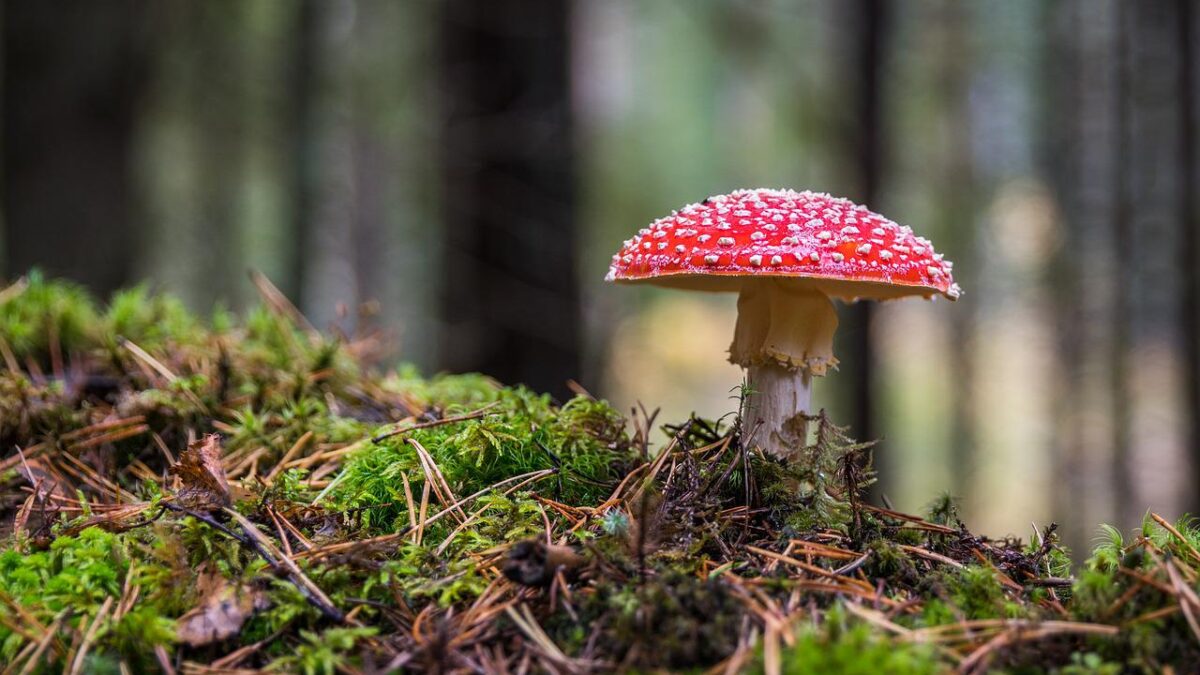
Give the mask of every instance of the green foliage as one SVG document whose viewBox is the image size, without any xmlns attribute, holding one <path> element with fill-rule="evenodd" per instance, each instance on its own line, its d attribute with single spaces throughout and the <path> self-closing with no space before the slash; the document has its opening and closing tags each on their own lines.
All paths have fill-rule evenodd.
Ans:
<svg viewBox="0 0 1200 675">
<path fill-rule="evenodd" d="M 475 562 L 469 558 L 438 555 L 432 546 L 422 546 L 414 544 L 405 544 L 400 550 L 395 560 L 390 561 L 384 565 L 384 571 L 406 598 L 415 601 L 433 601 L 443 606 L 477 597 L 488 585 L 488 579 L 480 574 Z"/>
<path fill-rule="evenodd" d="M 1075 610 L 1085 616 L 1100 616 L 1117 599 L 1122 591 L 1122 587 L 1112 572 L 1089 568 L 1081 571 L 1073 587 L 1073 596 Z"/>
<path fill-rule="evenodd" d="M 48 614 L 53 614 L 65 608 L 94 605 L 105 597 L 117 594 L 128 567 L 128 559 L 116 536 L 95 528 L 88 528 L 75 537 L 60 537 L 53 542 L 49 550 L 23 555 L 12 548 L 0 555 L 0 590 L 23 605 L 41 605 Z"/>
<path fill-rule="evenodd" d="M 146 602 L 135 606 L 123 615 L 120 620 L 109 625 L 105 637 L 105 641 L 115 653 L 130 655 L 144 654 L 148 646 L 172 644 L 176 640 L 175 621 L 164 614 L 163 609 Z"/>
<path fill-rule="evenodd" d="M 347 655 L 360 640 L 375 635 L 378 630 L 368 627 L 351 627 L 347 628 L 331 628 L 319 633 L 305 630 L 300 632 L 302 640 L 294 649 L 294 653 L 271 662 L 268 671 L 290 673 L 302 673 L 306 675 L 332 675 L 347 664 Z"/>
<path fill-rule="evenodd" d="M 362 520 L 373 528 L 396 530 L 409 523 L 402 476 L 406 477 L 417 502 L 426 476 L 412 441 L 427 450 L 456 496 L 463 497 L 512 477 L 544 469 L 558 469 L 559 475 L 546 480 L 559 498 L 575 504 L 604 498 L 634 458 L 621 418 L 607 403 L 576 396 L 559 410 L 547 396 L 535 394 L 524 388 L 501 389 L 479 376 L 442 376 L 429 388 L 417 393 L 422 396 L 441 393 L 457 397 L 442 405 L 448 415 L 458 411 L 464 398 L 472 404 L 494 404 L 482 418 L 442 425 L 394 436 L 361 449 L 347 464 L 330 496 L 332 502 L 344 508 L 378 507 L 367 511 Z"/>
<path fill-rule="evenodd" d="M 908 554 L 898 546 L 882 538 L 878 538 L 868 542 L 867 549 L 873 553 L 869 562 L 871 577 L 876 578 L 914 578 L 917 574 L 916 568 Z"/>
<path fill-rule="evenodd" d="M 1182 557 L 1186 557 L 1194 550 L 1200 550 L 1200 523 L 1190 515 L 1183 515 L 1173 524 L 1173 528 L 1180 536 L 1173 533 L 1155 523 L 1148 513 L 1143 524 L 1143 535 L 1156 547 Z"/>
<path fill-rule="evenodd" d="M 1047 552 L 1043 558 L 1044 564 L 1044 568 L 1049 576 L 1061 578 L 1069 578 L 1072 576 L 1073 564 L 1069 550 L 1064 547 L 1056 545 Z"/>
<path fill-rule="evenodd" d="M 99 327 L 97 310 L 91 298 L 81 286 L 61 280 L 47 280 L 36 269 L 27 275 L 27 287 L 19 294 L 0 305 L 0 335 L 7 341 L 18 361 L 29 357 L 41 362 L 48 360 L 52 344 L 56 342 L 61 353 L 68 353 L 93 346 L 99 335 Z"/>
<path fill-rule="evenodd" d="M 1125 665 L 1105 660 L 1099 655 L 1091 652 L 1076 652 L 1071 655 L 1070 663 L 1060 668 L 1056 668 L 1051 671 L 1055 675 L 1121 675 L 1125 670 Z"/>
<path fill-rule="evenodd" d="M 946 672 L 946 668 L 929 645 L 896 642 L 876 633 L 866 624 L 847 620 L 843 610 L 833 608 L 820 626 L 806 624 L 797 631 L 795 644 L 783 649 L 780 661 L 783 673 L 793 674 L 826 673 L 844 675 L 874 675 L 881 672 L 896 675 L 930 675 Z M 764 657 L 760 655 L 756 670 L 764 668 Z"/>
<path fill-rule="evenodd" d="M 943 493 L 936 498 L 927 508 L 927 519 L 933 523 L 950 527 L 956 527 L 960 522 L 957 501 L 950 493 Z"/>
<path fill-rule="evenodd" d="M 244 347 L 251 360 L 261 362 L 270 369 L 282 373 L 294 373 L 297 360 L 303 363 L 304 347 L 304 338 L 296 328 L 265 306 L 258 306 L 249 311 L 245 318 L 245 335 L 248 342 Z"/>
<path fill-rule="evenodd" d="M 308 492 L 300 483 L 309 473 L 307 469 L 293 468 L 284 471 L 276 477 L 264 495 L 264 501 L 271 500 L 277 500 L 285 502 L 301 502 Z"/>
<path fill-rule="evenodd" d="M 225 447 L 231 452 L 241 449 L 263 446 L 273 449 L 276 457 L 281 456 L 307 433 L 312 432 L 315 443 L 345 443 L 365 437 L 369 432 L 369 426 L 353 419 L 332 414 L 324 400 L 316 397 L 305 397 L 298 400 L 282 400 L 257 407 L 247 406 L 233 413 L 231 428 Z"/>
<path fill-rule="evenodd" d="M 143 349 L 154 351 L 173 345 L 197 345 L 205 336 L 203 326 L 177 297 L 164 294 L 153 294 L 147 285 L 143 284 L 130 289 L 118 292 L 113 295 L 103 319 L 104 336 L 109 339 L 123 338 L 131 340 Z"/>
<path fill-rule="evenodd" d="M 264 611 L 254 616 L 243 628 L 241 640 L 246 643 L 264 640 L 285 630 L 290 626 L 299 626 L 306 627 L 315 625 L 319 619 L 319 613 L 294 586 L 283 579 L 272 579 L 268 590 L 270 601 L 269 607 Z M 285 653 L 287 649 L 282 645 L 278 645 L 276 653 Z"/>
<path fill-rule="evenodd" d="M 764 496 L 777 507 L 789 512 L 788 527 L 798 531 L 827 527 L 848 531 L 851 513 L 851 501 L 874 482 L 874 475 L 864 454 L 874 443 L 858 443 L 847 435 L 848 428 L 834 425 L 823 412 L 808 419 L 817 425 L 814 442 L 803 448 L 795 461 L 760 470 L 774 475 L 761 476 L 760 481 L 765 485 Z"/>
<path fill-rule="evenodd" d="M 25 289 L 0 306 L 0 332 L 18 358 L 47 359 L 55 339 L 62 354 L 99 348 L 114 349 L 121 338 L 132 340 L 141 347 L 152 351 L 172 345 L 196 344 L 205 337 L 204 327 L 176 296 L 152 293 L 147 285 L 141 285 L 116 293 L 103 313 L 82 287 L 63 280 L 48 280 L 35 270 L 27 275 Z"/>
<path fill-rule="evenodd" d="M 56 435 L 79 426 L 84 417 L 81 411 L 70 405 L 65 396 L 61 385 L 57 383 L 37 384 L 24 374 L 0 370 L 0 438 L 28 447 L 31 440 Z"/>
<path fill-rule="evenodd" d="M 460 552 L 483 550 L 504 542 L 519 541 L 544 532 L 544 526 L 540 515 L 544 512 L 538 503 L 522 494 L 514 497 L 506 497 L 502 495 L 488 495 L 480 498 L 476 503 L 482 513 L 475 522 L 474 526 L 463 532 L 455 541 L 456 545 L 448 549 Z"/>
<path fill-rule="evenodd" d="M 106 599 L 120 597 L 127 577 L 150 593 L 155 589 L 150 580 L 154 575 L 140 559 L 141 544 L 129 535 L 117 535 L 95 528 L 87 528 L 75 536 L 57 537 L 47 550 L 24 554 L 13 547 L 0 554 L 0 595 L 21 607 L 24 611 L 46 626 L 60 616 L 70 625 L 77 627 L 95 616 Z M 100 633 L 102 647 L 136 656 L 156 644 L 170 644 L 174 638 L 174 624 L 150 603 L 134 607 L 115 622 L 109 614 Z M 6 625 L 0 625 L 0 657 L 9 662 L 25 643 L 24 638 Z M 10 608 L 7 604 L 1 612 L 7 614 Z"/>
<path fill-rule="evenodd" d="M 393 375 L 384 381 L 384 386 L 392 391 L 403 392 L 413 397 L 428 407 L 442 407 L 448 414 L 476 409 L 498 400 L 506 390 L 492 378 L 479 374 L 448 375 L 440 374 L 428 379 L 422 377 L 414 366 L 408 365 L 397 369 Z"/>
<path fill-rule="evenodd" d="M 607 638 L 615 653 L 622 654 L 634 649 L 647 655 L 647 665 L 679 669 L 711 663 L 732 652 L 737 642 L 739 616 L 737 599 L 721 580 L 703 579 L 676 571 L 665 571 L 664 576 L 651 585 L 603 584 L 582 610 L 585 616 L 606 616 L 611 623 Z M 570 630 L 560 626 L 564 639 L 569 639 Z"/>
<path fill-rule="evenodd" d="M 1125 543 L 1123 534 L 1115 527 L 1109 524 L 1102 524 L 1099 526 L 1100 534 L 1097 538 L 1097 546 L 1095 550 L 1095 554 L 1108 553 L 1113 556 L 1111 561 L 1115 564 L 1123 553 Z"/>
<path fill-rule="evenodd" d="M 1004 593 L 1001 585 L 995 574 L 990 568 L 982 566 L 969 566 L 960 570 L 944 573 L 943 578 L 947 596 L 951 603 L 968 619 L 1010 618 L 1020 611 L 1014 612 Z"/>
</svg>

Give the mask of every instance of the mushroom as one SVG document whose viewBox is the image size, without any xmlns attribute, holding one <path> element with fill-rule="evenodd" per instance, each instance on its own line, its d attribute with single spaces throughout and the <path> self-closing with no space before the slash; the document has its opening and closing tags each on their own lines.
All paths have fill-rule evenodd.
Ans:
<svg viewBox="0 0 1200 675">
<path fill-rule="evenodd" d="M 910 296 L 958 298 L 961 292 L 951 275 L 952 264 L 934 251 L 929 241 L 890 220 L 848 200 L 810 191 L 751 189 L 715 196 L 684 207 L 638 231 L 613 258 L 606 280 L 692 290 L 739 293 L 737 322 L 729 354 L 730 361 L 748 370 L 748 390 L 742 427 L 766 453 L 785 459 L 793 458 L 806 443 L 806 413 L 810 410 L 812 376 L 821 376 L 838 363 L 833 353 L 833 337 L 839 322 L 832 301 L 884 300 Z"/>
</svg>

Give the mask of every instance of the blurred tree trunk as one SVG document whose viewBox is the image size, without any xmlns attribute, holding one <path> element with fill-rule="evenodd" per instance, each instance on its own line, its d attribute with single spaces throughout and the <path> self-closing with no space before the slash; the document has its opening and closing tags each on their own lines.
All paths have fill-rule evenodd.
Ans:
<svg viewBox="0 0 1200 675">
<path fill-rule="evenodd" d="M 1200 215 L 1195 194 L 1199 189 L 1196 149 L 1197 137 L 1196 131 L 1197 117 L 1195 88 L 1200 85 L 1196 78 L 1195 13 L 1192 0 L 1177 0 L 1177 45 L 1180 61 L 1178 72 L 1179 138 L 1180 212 L 1179 225 L 1182 237 L 1179 252 L 1179 266 L 1182 278 L 1180 317 L 1184 345 L 1186 438 L 1192 469 L 1191 488 L 1188 492 L 1190 503 L 1186 505 L 1191 513 L 1200 513 L 1200 406 L 1200 261 Z"/>
<path fill-rule="evenodd" d="M 1185 260 L 1181 269 L 1179 253 L 1187 237 L 1180 227 L 1188 219 L 1186 170 L 1180 172 L 1191 151 L 1184 149 L 1187 133 L 1181 134 L 1185 95 L 1194 95 L 1190 87 L 1179 90 L 1185 50 L 1178 44 L 1180 17 L 1174 3 L 1122 3 L 1124 29 L 1119 38 L 1122 135 L 1120 139 L 1118 229 L 1119 268 L 1112 275 L 1124 291 L 1119 298 L 1118 393 L 1115 410 L 1119 447 L 1124 453 L 1115 485 L 1123 523 L 1138 523 L 1147 507 L 1174 516 L 1184 511 L 1196 488 L 1187 484 L 1187 431 L 1192 413 L 1186 406 L 1188 388 L 1186 330 L 1178 309 L 1185 295 L 1184 282 L 1194 274 L 1195 258 Z M 1133 268 L 1132 280 L 1126 269 Z"/>
<path fill-rule="evenodd" d="M 884 153 L 882 103 L 882 81 L 889 25 L 888 4 L 882 0 L 855 0 L 848 4 L 853 48 L 847 81 L 854 83 L 852 115 L 853 123 L 846 138 L 847 154 L 853 161 L 849 183 L 852 199 L 874 210 L 879 210 L 880 179 Z M 873 378 L 875 359 L 871 341 L 872 305 L 869 301 L 848 306 L 842 317 L 841 378 L 849 390 L 850 421 L 852 434 L 861 439 L 875 439 L 877 432 L 874 419 L 875 405 Z M 876 447 L 875 461 L 882 477 L 888 475 L 886 454 Z"/>
<path fill-rule="evenodd" d="M 937 230 L 942 250 L 957 263 L 954 273 L 956 281 L 965 289 L 975 288 L 981 274 L 976 273 L 975 245 L 978 207 L 975 165 L 973 161 L 970 98 L 971 71 L 977 66 L 972 58 L 969 37 L 974 26 L 969 24 L 971 8 L 957 0 L 951 0 L 941 7 L 945 43 L 939 78 L 939 104 L 945 108 L 948 140 L 939 197 L 941 221 Z M 950 461 L 952 474 L 966 489 L 974 469 L 975 432 L 972 387 L 960 383 L 975 383 L 976 375 L 971 350 L 973 329 L 978 319 L 978 303 L 964 303 L 950 312 L 951 332 L 950 357 L 954 381 L 961 384 L 954 390 Z"/>
<path fill-rule="evenodd" d="M 1054 16 L 1055 34 L 1050 41 L 1046 83 L 1048 110 L 1054 131 L 1046 160 L 1062 202 L 1065 237 L 1059 256 L 1054 298 L 1059 319 L 1059 348 L 1067 379 L 1065 400 L 1059 405 L 1064 451 L 1057 461 L 1058 512 L 1076 514 L 1064 523 L 1063 538 L 1071 548 L 1086 551 L 1094 534 L 1087 523 L 1110 522 L 1125 527 L 1128 506 L 1118 502 L 1117 490 L 1132 490 L 1126 458 L 1129 432 L 1127 379 L 1122 373 L 1129 317 L 1129 296 L 1138 276 L 1137 259 L 1119 243 L 1129 215 L 1126 190 L 1130 149 L 1126 103 L 1128 83 L 1121 32 L 1128 29 L 1128 3 L 1118 0 L 1105 3 L 1075 0 L 1046 8 Z"/>
<path fill-rule="evenodd" d="M 1086 364 L 1089 352 L 1087 310 L 1090 305 L 1088 288 L 1082 281 L 1080 255 L 1056 255 L 1051 284 L 1056 317 L 1057 349 L 1065 377 L 1064 394 L 1056 404 L 1054 412 L 1060 421 L 1058 436 L 1061 450 L 1055 457 L 1055 484 L 1062 487 L 1055 492 L 1054 512 L 1074 516 L 1064 519 L 1060 533 L 1071 550 L 1087 550 L 1092 533 L 1089 524 L 1095 515 L 1090 504 L 1074 497 L 1085 493 L 1092 466 L 1091 457 L 1097 449 L 1086 442 L 1082 432 Z M 1078 143 L 1081 124 L 1079 116 L 1093 114 L 1094 107 L 1071 104 L 1077 97 L 1095 89 L 1090 87 L 1083 91 L 1087 33 L 1079 30 L 1077 0 L 1043 5 L 1044 27 L 1042 62 L 1046 65 L 1040 87 L 1046 120 L 1043 162 L 1065 215 L 1063 251 L 1076 251 L 1086 242 L 1089 254 L 1098 248 L 1097 240 L 1083 240 L 1079 223 L 1086 207 L 1080 180 Z"/>
<path fill-rule="evenodd" d="M 1129 365 L 1131 291 L 1126 278 L 1114 269 L 1112 275 L 1114 287 L 1114 330 L 1111 357 L 1113 395 L 1111 412 L 1113 424 L 1113 496 L 1114 506 L 1122 524 L 1131 513 L 1133 497 L 1130 426 Z M 1114 31 L 1115 107 L 1114 138 L 1115 159 L 1112 174 L 1114 202 L 1114 243 L 1118 256 L 1129 251 L 1132 243 L 1131 206 L 1128 166 L 1132 160 L 1130 130 L 1129 34 L 1132 29 L 1130 23 L 1132 11 L 1125 3 L 1117 0 L 1117 23 Z"/>
<path fill-rule="evenodd" d="M 441 366 L 453 370 L 479 370 L 507 382 L 522 382 L 540 390 L 566 394 L 565 379 L 577 377 L 580 364 L 580 311 L 575 266 L 574 176 L 569 101 L 568 5 L 561 0 L 496 0 L 484 3 L 450 0 L 440 6 L 443 98 L 443 204 L 447 235 L 444 256 L 444 318 Z"/>
<path fill-rule="evenodd" d="M 138 0 L 39 2 L 6 0 L 3 4 L 3 212 L 5 232 L 5 274 L 15 276 L 36 265 L 49 274 L 73 277 L 103 295 L 130 281 L 136 250 L 136 211 L 133 198 L 132 143 L 139 100 L 145 81 L 144 3 Z"/>
<path fill-rule="evenodd" d="M 198 185 L 203 267 L 198 282 L 206 302 L 220 301 L 237 306 L 246 287 L 244 246 L 240 240 L 243 193 L 247 180 L 246 152 L 251 141 L 247 118 L 248 102 L 247 59 L 250 6 L 229 0 L 211 1 L 203 3 L 184 3 L 183 10 L 191 13 L 194 27 L 190 37 L 200 58 L 192 62 L 191 111 L 197 121 L 195 130 L 199 152 Z"/>
<path fill-rule="evenodd" d="M 291 232 L 290 240 L 292 245 L 287 278 L 282 282 L 282 289 L 298 307 L 305 308 L 307 299 L 304 295 L 306 263 L 310 246 L 314 245 L 314 231 L 315 185 L 318 178 L 316 171 L 318 158 L 317 131 L 314 117 L 316 92 L 317 34 L 320 25 L 317 0 L 299 0 L 295 13 L 288 82 L 288 99 L 291 116 L 289 129 Z"/>
</svg>

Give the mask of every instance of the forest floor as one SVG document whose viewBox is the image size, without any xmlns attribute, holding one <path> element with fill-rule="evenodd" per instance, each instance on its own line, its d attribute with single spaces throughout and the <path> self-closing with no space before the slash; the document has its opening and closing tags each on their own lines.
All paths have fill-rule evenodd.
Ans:
<svg viewBox="0 0 1200 675">
<path fill-rule="evenodd" d="M 1200 526 L 1148 516 L 1142 529 L 1127 536 L 1109 527 L 1087 561 L 1075 569 L 1049 526 L 1030 543 L 975 535 L 958 519 L 952 499 L 939 498 L 925 515 L 904 514 L 863 502 L 869 451 L 820 414 L 802 462 L 786 464 L 744 446 L 736 417 L 659 425 L 643 410 L 628 418 L 583 391 L 562 405 L 524 388 L 505 388 L 478 374 L 422 378 L 409 369 L 375 369 L 380 343 L 374 336 L 320 335 L 265 279 L 257 279 L 265 302 L 240 319 L 222 311 L 201 321 L 174 299 L 139 288 L 119 294 L 103 308 L 76 287 L 34 276 L 0 293 L 0 425 L 3 526 L 0 548 L 0 661 L 4 672 L 184 672 L 592 672 L 665 670 L 824 673 L 1054 672 L 1061 673 L 1192 672 L 1200 661 Z"/>
</svg>

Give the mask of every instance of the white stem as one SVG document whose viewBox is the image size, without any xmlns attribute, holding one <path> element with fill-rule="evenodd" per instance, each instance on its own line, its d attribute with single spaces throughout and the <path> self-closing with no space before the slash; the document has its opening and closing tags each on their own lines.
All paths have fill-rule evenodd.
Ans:
<svg viewBox="0 0 1200 675">
<path fill-rule="evenodd" d="M 803 415 L 811 410 L 811 377 L 822 375 L 838 362 L 833 355 L 833 336 L 838 324 L 837 315 L 828 297 L 817 289 L 793 281 L 764 279 L 746 282 L 738 299 L 738 320 L 729 360 L 748 369 L 748 383 L 750 390 L 743 413 L 743 433 L 750 434 L 750 442 L 772 455 L 786 459 L 793 458 L 806 443 L 807 424 Z"/>
<path fill-rule="evenodd" d="M 746 399 L 743 414 L 743 434 L 749 434 L 750 444 L 758 446 L 769 454 L 784 459 L 793 459 L 806 443 L 807 423 L 804 414 L 811 410 L 811 386 L 812 376 L 806 371 L 798 371 L 786 368 L 773 360 L 748 367 L 748 386 L 750 391 Z"/>
</svg>

